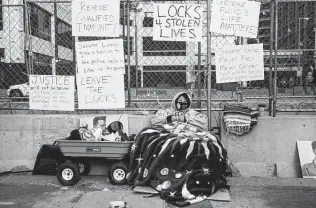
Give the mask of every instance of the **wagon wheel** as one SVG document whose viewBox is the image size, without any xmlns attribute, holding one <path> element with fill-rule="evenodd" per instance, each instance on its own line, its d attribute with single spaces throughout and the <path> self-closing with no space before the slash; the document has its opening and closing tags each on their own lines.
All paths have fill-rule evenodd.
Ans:
<svg viewBox="0 0 316 208">
<path fill-rule="evenodd" d="M 80 172 L 78 164 L 67 162 L 64 163 L 57 167 L 57 178 L 60 183 L 65 186 L 72 186 L 76 184 L 80 179 Z"/>
<path fill-rule="evenodd" d="M 117 162 L 113 164 L 112 164 L 109 170 L 108 176 L 110 180 L 111 183 L 115 185 L 122 185 L 126 183 L 127 167 L 126 163 L 122 162 Z"/>
</svg>

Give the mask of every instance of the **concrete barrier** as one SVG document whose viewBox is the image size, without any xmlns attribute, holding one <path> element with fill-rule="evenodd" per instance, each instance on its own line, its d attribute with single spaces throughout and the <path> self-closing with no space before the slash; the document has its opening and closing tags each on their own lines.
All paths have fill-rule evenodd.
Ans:
<svg viewBox="0 0 316 208">
<path fill-rule="evenodd" d="M 234 166 L 240 171 L 241 175 L 246 177 L 255 176 L 269 177 L 274 176 L 287 178 L 288 177 L 301 177 L 301 172 L 298 152 L 297 149 L 297 141 L 309 141 L 316 140 L 316 116 L 283 116 L 274 117 L 259 117 L 257 125 L 247 134 L 237 137 L 229 137 L 223 130 L 222 137 L 223 141 L 228 151 L 228 155 Z"/>
<path fill-rule="evenodd" d="M 223 130 L 222 139 L 228 151 L 229 158 L 240 172 L 242 176 L 264 176 L 269 177 L 273 176 L 284 177 L 301 177 L 299 159 L 296 144 L 297 140 L 306 141 L 316 140 L 315 136 L 316 126 L 316 117 L 305 115 L 303 116 L 279 116 L 275 118 L 269 117 L 259 117 L 258 123 L 251 132 L 243 136 L 232 138 L 227 136 Z M 52 144 L 55 140 L 68 136 L 71 130 L 78 128 L 80 117 L 90 117 L 96 115 L 0 115 L 0 172 L 8 171 L 18 166 L 25 166 L 32 170 L 38 151 L 43 144 Z M 151 115 L 146 116 L 136 115 L 128 115 L 129 134 L 136 134 L 144 127 L 150 125 L 150 121 Z M 91 174 L 96 175 L 104 175 L 107 171 L 106 166 L 94 164 L 91 170 Z"/>
<path fill-rule="evenodd" d="M 33 169 L 36 157 L 40 148 L 44 144 L 52 144 L 55 140 L 67 137 L 73 129 L 79 128 L 79 117 L 90 117 L 96 115 L 0 115 L 0 172 L 8 171 L 19 166 L 25 167 L 31 170 Z M 150 125 L 150 116 L 129 115 L 129 134 L 135 134 L 141 130 L 145 126 Z M 104 169 L 96 168 L 93 172 L 96 174 L 104 173 Z"/>
</svg>

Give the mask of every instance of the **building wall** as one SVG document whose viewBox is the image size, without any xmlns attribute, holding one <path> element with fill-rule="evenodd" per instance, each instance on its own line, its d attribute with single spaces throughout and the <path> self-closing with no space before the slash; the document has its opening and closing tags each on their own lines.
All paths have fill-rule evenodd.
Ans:
<svg viewBox="0 0 316 208">
<path fill-rule="evenodd" d="M 24 50 L 30 48 L 29 44 L 31 44 L 32 51 L 38 53 L 54 57 L 55 52 L 54 49 L 55 40 L 54 39 L 55 34 L 54 27 L 54 3 L 37 3 L 37 5 L 44 9 L 51 14 L 51 33 L 52 41 L 47 41 L 40 38 L 34 36 L 30 36 L 28 41 L 25 42 L 25 38 L 24 25 L 25 21 L 24 12 L 24 8 L 20 5 L 24 4 L 22 0 L 3 0 L 3 12 L 4 26 L 3 31 L 0 31 L 0 39 L 2 39 L 0 46 L 1 48 L 5 48 L 5 63 L 25 63 Z M 58 4 L 58 8 L 57 13 L 59 18 L 69 23 L 71 22 L 71 15 L 69 14 L 69 10 L 67 10 L 67 5 L 62 4 Z M 73 60 L 72 50 L 58 45 L 59 50 L 60 58 L 71 61 Z M 11 6 L 16 5 L 18 6 Z"/>
<path fill-rule="evenodd" d="M 22 1 L 18 0 L 8 1 L 10 0 L 3 0 L 3 29 L 2 33 L 0 37 L 2 40 L 2 46 L 5 50 L 5 56 L 4 63 L 24 63 L 25 58 L 24 49 L 24 39 L 23 10 L 23 6 L 17 6 L 15 7 L 7 5 L 20 5 Z"/>
</svg>

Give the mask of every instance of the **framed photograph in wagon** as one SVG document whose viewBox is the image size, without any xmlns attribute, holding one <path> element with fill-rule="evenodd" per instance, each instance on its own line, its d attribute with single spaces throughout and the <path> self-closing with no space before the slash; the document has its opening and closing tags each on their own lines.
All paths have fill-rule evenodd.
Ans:
<svg viewBox="0 0 316 208">
<path fill-rule="evenodd" d="M 316 178 L 316 141 L 297 141 L 297 145 L 299 154 L 300 164 L 303 178 Z"/>
</svg>

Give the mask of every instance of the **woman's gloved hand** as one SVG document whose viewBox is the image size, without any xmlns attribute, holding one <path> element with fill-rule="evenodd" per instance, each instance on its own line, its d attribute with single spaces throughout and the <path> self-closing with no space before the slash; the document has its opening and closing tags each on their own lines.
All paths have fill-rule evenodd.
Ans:
<svg viewBox="0 0 316 208">
<path fill-rule="evenodd" d="M 181 115 L 177 116 L 173 116 L 171 117 L 172 121 L 172 122 L 176 122 L 175 121 L 184 123 L 186 120 L 184 115 Z"/>
</svg>

